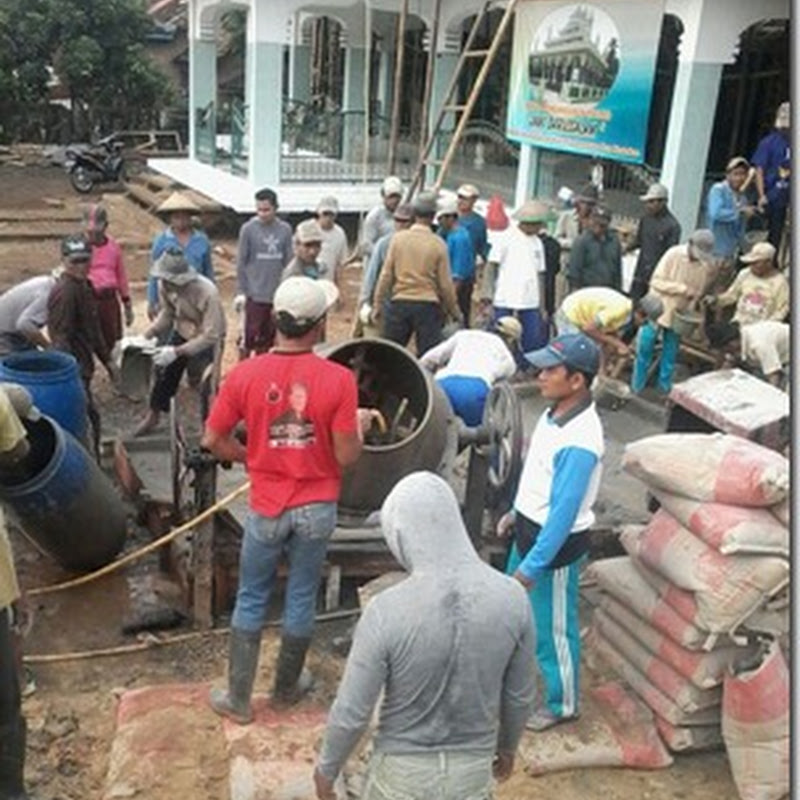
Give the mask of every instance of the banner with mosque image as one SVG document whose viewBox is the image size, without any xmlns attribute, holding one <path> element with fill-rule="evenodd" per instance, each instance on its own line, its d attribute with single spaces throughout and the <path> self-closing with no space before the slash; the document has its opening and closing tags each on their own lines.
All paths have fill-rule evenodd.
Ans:
<svg viewBox="0 0 800 800">
<path fill-rule="evenodd" d="M 562 0 L 521 0 L 516 9 L 507 120 L 507 138 L 538 147 L 636 163 L 644 162 L 649 113 L 664 6 L 663 0 L 594 0 L 590 2 L 566 3 Z"/>
</svg>

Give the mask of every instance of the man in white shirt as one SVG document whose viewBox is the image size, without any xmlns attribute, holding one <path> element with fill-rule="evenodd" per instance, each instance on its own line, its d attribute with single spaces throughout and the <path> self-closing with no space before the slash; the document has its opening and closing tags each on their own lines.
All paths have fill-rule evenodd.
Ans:
<svg viewBox="0 0 800 800">
<path fill-rule="evenodd" d="M 339 211 L 339 205 L 337 199 L 332 196 L 325 196 L 319 201 L 316 211 L 316 216 L 322 235 L 321 249 L 317 259 L 325 275 L 341 289 L 341 273 L 348 256 L 348 248 L 347 237 L 343 229 L 335 221 Z"/>
<path fill-rule="evenodd" d="M 544 296 L 545 256 L 542 242 L 538 234 L 551 215 L 550 208 L 542 201 L 532 200 L 523 204 L 513 215 L 518 225 L 508 227 L 492 246 L 482 288 L 482 306 L 491 304 L 493 308 L 493 321 L 505 316 L 515 316 L 522 324 L 521 353 L 528 352 L 544 347 L 548 339 L 548 327 L 541 309 L 541 301 Z M 529 366 L 521 354 L 517 359 L 518 366 L 523 370 Z"/>
<path fill-rule="evenodd" d="M 511 377 L 516 371 L 516 363 L 513 354 L 522 333 L 522 326 L 515 317 L 507 316 L 497 320 L 490 331 L 471 329 L 459 330 L 443 342 L 425 353 L 420 359 L 422 366 L 434 372 L 436 381 L 447 396 L 456 415 L 462 419 L 467 426 L 476 427 L 482 423 L 485 402 L 491 388 L 496 381 Z"/>
</svg>

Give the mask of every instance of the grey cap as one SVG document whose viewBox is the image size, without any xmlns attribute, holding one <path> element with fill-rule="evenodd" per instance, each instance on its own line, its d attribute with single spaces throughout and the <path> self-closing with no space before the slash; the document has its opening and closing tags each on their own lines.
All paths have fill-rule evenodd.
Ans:
<svg viewBox="0 0 800 800">
<path fill-rule="evenodd" d="M 640 299 L 637 304 L 637 309 L 643 313 L 650 319 L 654 321 L 661 317 L 664 312 L 664 306 L 662 301 L 655 293 L 650 292 Z"/>
<path fill-rule="evenodd" d="M 661 200 L 668 201 L 668 191 L 667 187 L 659 183 L 655 183 L 650 185 L 646 193 L 640 196 L 640 200 L 644 202 L 652 200 Z"/>
<path fill-rule="evenodd" d="M 437 197 L 435 193 L 429 192 L 421 192 L 414 200 L 412 204 L 415 216 L 427 218 L 432 218 L 436 214 L 437 206 Z"/>
<path fill-rule="evenodd" d="M 713 233 L 708 229 L 697 229 L 690 236 L 688 242 L 696 256 L 703 261 L 709 261 L 713 259 L 714 239 Z"/>
</svg>

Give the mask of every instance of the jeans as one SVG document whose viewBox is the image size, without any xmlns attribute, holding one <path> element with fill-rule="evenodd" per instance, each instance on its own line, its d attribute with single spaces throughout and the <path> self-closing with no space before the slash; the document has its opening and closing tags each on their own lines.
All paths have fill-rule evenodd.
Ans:
<svg viewBox="0 0 800 800">
<path fill-rule="evenodd" d="M 392 300 L 384 312 L 383 337 L 405 347 L 414 333 L 416 337 L 417 356 L 421 356 L 428 350 L 440 343 L 442 339 L 443 313 L 438 303 L 424 301 Z"/>
<path fill-rule="evenodd" d="M 671 389 L 673 377 L 680 345 L 680 337 L 676 332 L 669 328 L 662 327 L 649 321 L 640 327 L 636 342 L 636 354 L 631 385 L 632 390 L 637 393 L 641 392 L 646 384 L 649 369 L 654 357 L 656 344 L 660 333 L 662 337 L 662 348 L 658 372 L 657 385 L 657 390 L 667 395 Z"/>
<path fill-rule="evenodd" d="M 434 751 L 426 753 L 388 754 L 377 752 L 371 758 L 361 800 L 491 800 L 493 793 L 492 760 L 494 754 L 481 751 Z"/>
<path fill-rule="evenodd" d="M 308 504 L 285 510 L 279 517 L 267 517 L 251 510 L 246 519 L 239 565 L 239 582 L 232 622 L 233 627 L 249 632 L 260 631 L 264 623 L 281 556 L 286 553 L 289 565 L 283 620 L 283 632 L 296 637 L 310 637 L 314 625 L 317 593 L 329 541 L 336 524 L 336 505 L 333 501 Z"/>
</svg>

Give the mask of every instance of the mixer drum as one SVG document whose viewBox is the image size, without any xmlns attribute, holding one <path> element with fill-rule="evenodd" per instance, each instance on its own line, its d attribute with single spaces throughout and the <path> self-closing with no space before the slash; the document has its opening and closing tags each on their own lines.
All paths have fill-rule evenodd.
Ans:
<svg viewBox="0 0 800 800">
<path fill-rule="evenodd" d="M 362 455 L 356 463 L 344 473 L 339 508 L 343 514 L 361 516 L 379 508 L 398 480 L 415 471 L 426 469 L 440 474 L 444 469 L 449 440 L 456 441 L 452 434 L 456 423 L 449 401 L 430 375 L 407 350 L 392 342 L 381 339 L 357 339 L 334 345 L 320 354 L 354 371 L 358 383 L 360 407 L 379 408 L 387 423 L 388 430 L 384 432 L 374 431 L 366 436 Z"/>
</svg>

